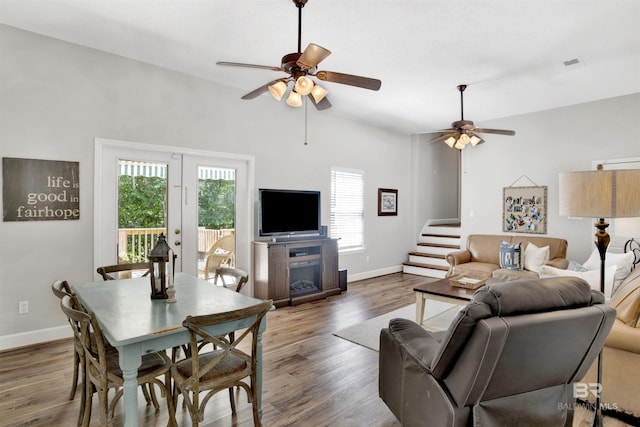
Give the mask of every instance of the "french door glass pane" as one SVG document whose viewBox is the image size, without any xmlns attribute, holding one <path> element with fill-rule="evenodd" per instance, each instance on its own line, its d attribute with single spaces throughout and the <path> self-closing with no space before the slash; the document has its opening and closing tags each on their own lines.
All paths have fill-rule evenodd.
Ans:
<svg viewBox="0 0 640 427">
<path fill-rule="evenodd" d="M 235 258 L 236 184 L 235 169 L 204 166 L 198 166 L 198 254 L 199 276 L 208 280 L 214 277 L 216 269 L 221 266 L 235 267 Z"/>
<path fill-rule="evenodd" d="M 158 236 L 163 232 L 166 236 L 167 212 L 167 164 L 163 163 L 123 160 L 119 160 L 118 189 L 118 263 L 147 262 L 147 255 L 155 245 Z"/>
</svg>

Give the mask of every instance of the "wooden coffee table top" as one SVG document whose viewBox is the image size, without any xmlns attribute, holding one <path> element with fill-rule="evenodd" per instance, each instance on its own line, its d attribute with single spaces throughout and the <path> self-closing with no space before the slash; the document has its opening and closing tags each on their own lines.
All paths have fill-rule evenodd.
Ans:
<svg viewBox="0 0 640 427">
<path fill-rule="evenodd" d="M 453 286 L 450 283 L 448 279 L 440 279 L 433 282 L 423 284 L 415 287 L 413 291 L 433 295 L 466 301 L 470 301 L 476 290 Z"/>
</svg>

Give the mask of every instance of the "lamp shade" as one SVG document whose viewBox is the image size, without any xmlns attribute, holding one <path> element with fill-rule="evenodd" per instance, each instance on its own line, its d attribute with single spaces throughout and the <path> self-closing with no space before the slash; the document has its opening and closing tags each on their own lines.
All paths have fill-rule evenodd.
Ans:
<svg viewBox="0 0 640 427">
<path fill-rule="evenodd" d="M 640 217 L 640 169 L 634 170 L 604 170 L 577 172 L 559 173 L 559 215 L 600 218 Z"/>
</svg>

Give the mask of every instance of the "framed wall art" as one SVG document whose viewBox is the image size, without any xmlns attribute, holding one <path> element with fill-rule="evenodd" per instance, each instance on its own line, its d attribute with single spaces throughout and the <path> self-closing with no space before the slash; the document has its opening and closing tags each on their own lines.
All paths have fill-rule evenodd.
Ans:
<svg viewBox="0 0 640 427">
<path fill-rule="evenodd" d="M 378 216 L 397 216 L 398 190 L 394 189 L 390 189 L 378 188 Z"/>
<path fill-rule="evenodd" d="M 79 185 L 79 162 L 2 157 L 3 179 L 3 221 L 40 221 L 63 220 L 79 220 L 80 216 Z"/>
<path fill-rule="evenodd" d="M 503 188 L 503 232 L 509 232 L 539 234 L 546 234 L 547 224 L 547 186 L 515 187 L 511 186 Z"/>
</svg>

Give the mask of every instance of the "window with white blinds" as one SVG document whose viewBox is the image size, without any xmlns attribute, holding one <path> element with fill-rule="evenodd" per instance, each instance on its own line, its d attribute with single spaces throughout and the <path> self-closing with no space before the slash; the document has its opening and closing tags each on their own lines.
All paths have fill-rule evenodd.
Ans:
<svg viewBox="0 0 640 427">
<path fill-rule="evenodd" d="M 364 247 L 364 234 L 363 230 L 364 216 L 364 182 L 363 173 L 359 171 L 336 169 L 331 169 L 331 201 L 330 234 L 332 238 L 338 238 L 338 246 L 340 250 L 350 250 L 359 249 Z"/>
</svg>

